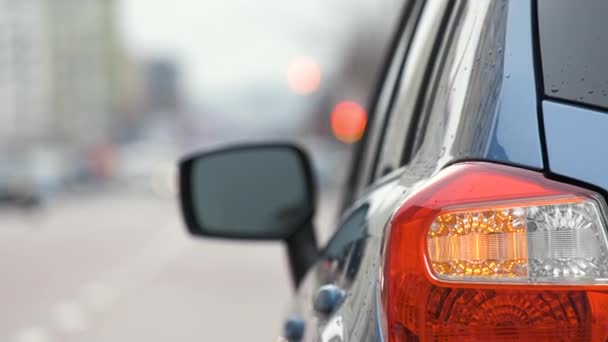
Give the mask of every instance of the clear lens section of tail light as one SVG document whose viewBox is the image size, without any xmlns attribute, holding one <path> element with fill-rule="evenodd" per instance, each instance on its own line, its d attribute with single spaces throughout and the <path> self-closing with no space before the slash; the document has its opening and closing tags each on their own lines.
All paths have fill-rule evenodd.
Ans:
<svg viewBox="0 0 608 342">
<path fill-rule="evenodd" d="M 473 208 L 444 212 L 437 216 L 430 226 L 427 243 L 430 264 L 435 276 L 439 279 L 451 281 L 508 282 L 584 283 L 589 284 L 606 282 L 608 275 L 608 243 L 602 218 L 600 204 L 592 198 L 548 198 L 536 203 L 523 203 L 511 206 L 500 205 L 478 209 Z"/>
</svg>

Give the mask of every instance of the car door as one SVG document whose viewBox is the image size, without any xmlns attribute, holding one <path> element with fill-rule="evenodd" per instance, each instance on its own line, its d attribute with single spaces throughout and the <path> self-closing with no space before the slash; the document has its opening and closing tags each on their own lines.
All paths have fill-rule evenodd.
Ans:
<svg viewBox="0 0 608 342">
<path fill-rule="evenodd" d="M 396 185 L 398 178 L 393 177 L 375 188 L 362 199 L 358 201 L 345 213 L 337 231 L 323 249 L 317 262 L 305 277 L 298 290 L 285 321 L 283 336 L 294 336 L 292 328 L 303 329 L 302 338 L 291 338 L 287 340 L 320 341 L 346 341 L 351 329 L 347 327 L 366 325 L 365 335 L 373 336 L 374 322 L 369 319 L 374 302 L 375 295 L 371 285 L 377 276 L 374 271 L 378 265 L 377 252 L 381 239 L 370 234 L 370 225 L 378 226 L 380 220 L 383 226 L 389 218 L 390 213 L 384 204 L 396 200 L 402 192 Z M 358 340 L 366 341 L 370 338 L 361 336 Z"/>
</svg>

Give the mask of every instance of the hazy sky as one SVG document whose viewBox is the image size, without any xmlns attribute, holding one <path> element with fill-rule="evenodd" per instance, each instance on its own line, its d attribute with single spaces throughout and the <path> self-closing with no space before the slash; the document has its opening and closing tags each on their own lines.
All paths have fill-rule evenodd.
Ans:
<svg viewBox="0 0 608 342">
<path fill-rule="evenodd" d="M 331 70 L 340 47 L 352 29 L 355 18 L 366 11 L 374 10 L 378 5 L 377 0 L 310 0 L 306 1 L 268 0 L 120 0 L 119 7 L 124 44 L 133 55 L 163 54 L 175 57 L 183 66 L 186 86 L 192 95 L 228 90 L 260 82 L 282 82 L 288 61 L 295 56 L 304 55 L 318 58 L 326 72 Z"/>
</svg>

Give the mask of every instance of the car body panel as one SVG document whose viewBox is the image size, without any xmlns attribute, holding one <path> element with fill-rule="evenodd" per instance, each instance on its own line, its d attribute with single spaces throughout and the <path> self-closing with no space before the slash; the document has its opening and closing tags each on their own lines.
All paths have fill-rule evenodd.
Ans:
<svg viewBox="0 0 608 342">
<path fill-rule="evenodd" d="M 420 149 L 413 157 L 434 160 L 439 151 L 440 166 L 459 160 L 476 159 L 487 160 L 539 169 L 543 166 L 540 134 L 538 125 L 537 100 L 532 47 L 531 6 L 528 1 L 472 1 L 463 3 L 456 31 L 450 39 L 452 45 L 440 64 L 434 93 L 427 100 L 424 116 L 420 120 L 418 131 L 423 137 L 414 149 Z M 443 134 L 437 133 L 438 128 Z"/>
</svg>

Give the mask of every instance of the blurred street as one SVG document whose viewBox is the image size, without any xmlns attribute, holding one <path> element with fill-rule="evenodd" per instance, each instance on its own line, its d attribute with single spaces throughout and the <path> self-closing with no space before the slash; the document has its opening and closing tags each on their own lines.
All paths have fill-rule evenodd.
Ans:
<svg viewBox="0 0 608 342">
<path fill-rule="evenodd" d="M 108 190 L 91 194 L 74 195 L 62 199 L 51 207 L 30 213 L 5 211 L 0 216 L 0 267 L 3 271 L 0 301 L 5 309 L 0 310 L 0 340 L 12 342 L 87 341 L 172 341 L 201 339 L 213 341 L 273 341 L 280 329 L 280 314 L 287 307 L 290 295 L 290 281 L 283 248 L 279 243 L 249 244 L 220 241 L 196 241 L 187 236 L 179 218 L 175 201 L 123 190 Z M 327 223 L 331 221 L 329 211 L 336 196 L 326 192 L 320 206 L 324 211 L 319 217 Z M 260 312 L 269 316 L 260 318 Z"/>
</svg>

